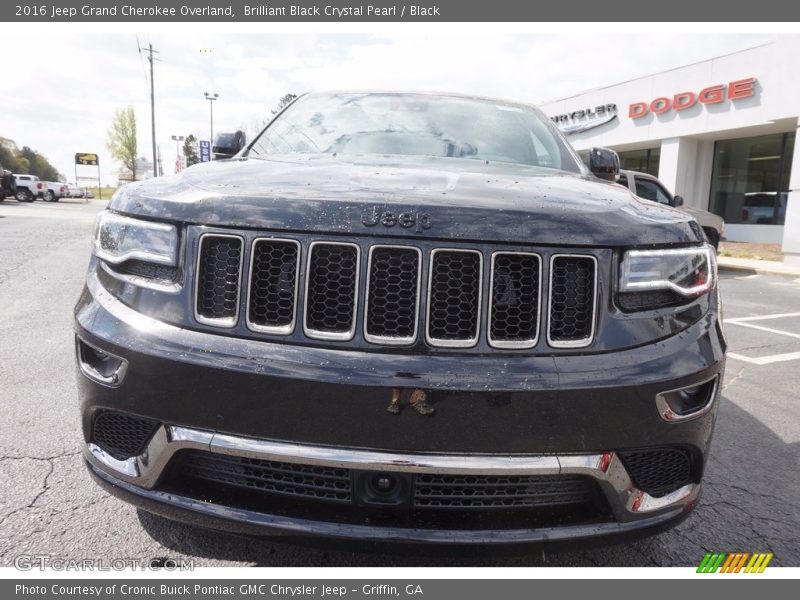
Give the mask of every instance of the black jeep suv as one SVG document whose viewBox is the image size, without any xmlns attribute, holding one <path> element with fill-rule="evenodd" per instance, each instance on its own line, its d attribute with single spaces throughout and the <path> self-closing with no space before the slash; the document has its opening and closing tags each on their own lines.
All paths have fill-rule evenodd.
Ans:
<svg viewBox="0 0 800 600">
<path fill-rule="evenodd" d="M 85 458 L 92 475 L 111 492 L 153 513 L 227 531 L 411 542 L 482 543 L 529 542 L 657 530 L 684 517 L 698 501 L 725 360 L 714 252 L 691 216 L 640 199 L 614 184 L 619 159 L 609 150 L 593 149 L 588 169 L 543 114 L 529 106 L 504 101 L 445 95 L 378 93 L 319 93 L 297 99 L 232 159 L 197 165 L 178 175 L 128 185 L 117 192 L 96 223 L 94 249 L 84 290 L 74 311 Z"/>
</svg>

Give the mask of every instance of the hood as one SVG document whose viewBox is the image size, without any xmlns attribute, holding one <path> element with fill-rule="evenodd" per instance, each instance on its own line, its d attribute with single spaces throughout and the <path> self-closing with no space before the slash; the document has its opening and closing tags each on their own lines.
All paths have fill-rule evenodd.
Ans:
<svg viewBox="0 0 800 600">
<path fill-rule="evenodd" d="M 248 158 L 219 161 L 193 166 L 180 174 L 127 185 L 116 193 L 108 207 L 118 212 L 174 222 L 289 232 L 312 232 L 363 235 L 568 246 L 624 246 L 663 245 L 696 242 L 704 239 L 696 223 L 687 214 L 641 201 L 626 190 L 585 175 L 528 166 L 449 158 L 372 157 L 353 160 L 328 155 L 270 160 Z"/>
</svg>

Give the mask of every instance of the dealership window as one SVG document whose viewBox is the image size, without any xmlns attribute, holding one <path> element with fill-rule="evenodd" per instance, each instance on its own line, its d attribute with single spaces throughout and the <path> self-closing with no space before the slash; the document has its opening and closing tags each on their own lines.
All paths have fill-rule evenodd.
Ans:
<svg viewBox="0 0 800 600">
<path fill-rule="evenodd" d="M 761 224 L 784 225 L 795 136 L 794 132 L 715 142 L 709 209 L 724 218 L 729 224 Z"/>
<path fill-rule="evenodd" d="M 650 174 L 657 177 L 658 173 L 660 157 L 660 146 L 656 148 L 619 152 L 620 163 L 621 169 L 643 172 Z"/>
</svg>

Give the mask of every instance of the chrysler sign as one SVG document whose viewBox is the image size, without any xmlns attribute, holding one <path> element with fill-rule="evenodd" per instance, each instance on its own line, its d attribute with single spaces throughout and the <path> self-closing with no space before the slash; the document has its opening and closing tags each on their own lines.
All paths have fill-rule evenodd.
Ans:
<svg viewBox="0 0 800 600">
<path fill-rule="evenodd" d="M 617 108 L 616 104 L 607 104 L 595 107 L 577 110 L 569 113 L 561 114 L 551 117 L 560 131 L 566 135 L 583 132 L 613 121 L 617 116 Z"/>
</svg>

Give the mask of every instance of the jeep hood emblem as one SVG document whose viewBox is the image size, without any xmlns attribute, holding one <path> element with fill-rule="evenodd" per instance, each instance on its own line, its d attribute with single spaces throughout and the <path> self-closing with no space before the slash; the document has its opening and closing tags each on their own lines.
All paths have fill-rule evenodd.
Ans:
<svg viewBox="0 0 800 600">
<path fill-rule="evenodd" d="M 402 228 L 407 229 L 413 229 L 417 234 L 432 227 L 432 219 L 430 215 L 426 213 L 421 213 L 415 210 L 408 210 L 398 213 L 389 210 L 385 211 L 381 211 L 376 205 L 363 211 L 361 218 L 362 224 L 368 227 L 373 227 L 380 224 L 388 228 L 398 225 Z"/>
</svg>

